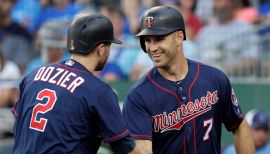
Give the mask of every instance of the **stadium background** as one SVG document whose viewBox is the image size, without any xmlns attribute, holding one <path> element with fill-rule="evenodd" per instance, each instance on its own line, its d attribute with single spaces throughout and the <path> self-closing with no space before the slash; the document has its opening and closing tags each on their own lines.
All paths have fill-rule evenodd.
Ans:
<svg viewBox="0 0 270 154">
<path fill-rule="evenodd" d="M 34 68 L 48 63 L 48 53 L 47 49 L 50 45 L 51 47 L 65 49 L 65 31 L 69 22 L 77 13 L 86 12 L 101 12 L 110 17 L 118 30 L 119 38 L 125 43 L 122 49 L 112 46 L 112 55 L 109 60 L 110 65 L 102 72 L 96 75 L 107 82 L 113 87 L 119 98 L 121 106 L 125 95 L 131 85 L 145 72 L 152 67 L 151 63 L 148 58 L 141 50 L 138 41 L 132 37 L 138 29 L 140 15 L 149 7 L 157 5 L 170 5 L 178 8 L 185 15 L 191 12 L 193 16 L 186 21 L 188 38 L 184 45 L 185 54 L 188 58 L 200 61 L 219 68 L 229 76 L 240 104 L 244 113 L 253 108 L 261 109 L 267 111 L 270 115 L 270 4 L 270 0 L 234 0 L 234 4 L 231 9 L 236 9 L 236 14 L 232 21 L 240 20 L 251 28 L 243 32 L 244 26 L 233 27 L 233 25 L 225 25 L 217 24 L 213 10 L 213 0 L 184 0 L 195 4 L 187 11 L 185 11 L 183 0 L 0 0 L 1 9 L 4 1 L 8 1 L 12 2 L 12 8 L 8 14 L 14 22 L 25 28 L 18 32 L 11 31 L 4 26 L 4 17 L 0 15 L 0 44 L 1 54 L 5 55 L 5 59 L 17 66 L 5 71 L 0 67 L 0 129 L 2 132 L 2 127 L 9 124 L 7 121 L 10 115 L 3 110 L 12 108 L 12 103 L 2 104 L 2 95 L 7 88 L 16 89 L 19 81 L 30 71 Z M 0 154 L 5 153 L 9 153 L 13 143 L 13 136 L 9 134 L 4 136 L 0 135 Z M 222 148 L 232 143 L 232 136 L 223 127 L 222 140 Z M 59 13 L 57 9 L 57 5 L 62 5 L 66 2 L 65 11 Z M 58 60 L 68 58 L 69 54 L 63 54 Z M 243 62 L 243 65 L 237 66 L 238 62 Z M 109 153 L 105 150 L 100 153 Z M 207 40 L 206 43 L 199 40 Z M 249 58 L 253 58 L 250 63 Z M 0 64 L 2 64 L 1 59 L 0 55 Z M 15 96 L 11 95 L 13 100 Z M 204 30 L 208 28 L 210 31 Z"/>
</svg>

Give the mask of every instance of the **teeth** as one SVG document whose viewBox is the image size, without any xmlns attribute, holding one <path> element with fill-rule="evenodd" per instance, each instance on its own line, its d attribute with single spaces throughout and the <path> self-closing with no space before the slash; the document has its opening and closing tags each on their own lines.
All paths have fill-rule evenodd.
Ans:
<svg viewBox="0 0 270 154">
<path fill-rule="evenodd" d="M 153 55 L 153 57 L 158 57 L 162 55 L 160 54 L 156 55 Z"/>
</svg>

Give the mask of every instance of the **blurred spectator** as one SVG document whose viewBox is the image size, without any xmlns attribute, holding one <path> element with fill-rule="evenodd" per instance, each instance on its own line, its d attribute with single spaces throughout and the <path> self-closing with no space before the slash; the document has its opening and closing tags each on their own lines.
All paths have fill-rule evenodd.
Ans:
<svg viewBox="0 0 270 154">
<path fill-rule="evenodd" d="M 38 37 L 36 38 L 38 43 L 35 44 L 40 45 L 40 53 L 39 57 L 32 60 L 30 62 L 27 66 L 27 67 L 24 74 L 28 74 L 29 73 L 36 68 L 50 63 L 56 63 L 62 60 L 66 59 L 70 56 L 68 52 L 65 52 L 66 45 L 66 41 L 67 27 L 68 23 L 60 20 L 61 21 L 49 21 L 45 23 L 44 24 L 40 29 L 38 32 Z"/>
<path fill-rule="evenodd" d="M 198 32 L 199 32 L 202 25 L 201 21 L 200 20 L 194 13 L 196 6 L 196 4 L 197 0 L 178 0 L 180 12 L 181 12 L 184 18 L 186 27 L 187 38 L 191 40 L 193 40 L 196 36 Z"/>
<path fill-rule="evenodd" d="M 19 0 L 15 6 L 12 11 L 12 16 L 14 20 L 26 28 L 30 29 L 29 28 L 30 23 L 31 24 L 33 20 L 35 20 L 43 8 L 43 3 L 41 3 L 45 1 L 47 2 L 50 0 Z"/>
<path fill-rule="evenodd" d="M 163 5 L 175 7 L 175 2 L 178 0 L 158 0 L 157 4 L 159 5 Z"/>
<path fill-rule="evenodd" d="M 77 6 L 79 5 L 75 5 L 70 1 L 72 0 L 52 0 L 52 6 L 49 7 L 41 12 L 39 16 L 33 22 L 31 26 L 30 24 L 30 28 L 33 33 L 35 33 L 45 22 L 55 20 L 61 20 L 66 22 L 71 20 L 74 16 L 75 15 L 80 12 L 83 8 L 79 7 Z"/>
<path fill-rule="evenodd" d="M 211 21 L 213 18 L 213 1 L 215 0 L 198 0 L 197 3 L 197 5 L 195 9 L 195 13 L 200 19 L 203 23 L 203 24 L 207 24 L 213 22 Z"/>
<path fill-rule="evenodd" d="M 263 16 L 268 16 L 270 19 L 270 8 L 269 10 L 270 6 L 270 0 L 260 0 L 259 10 L 259 14 Z"/>
<path fill-rule="evenodd" d="M 74 4 L 81 8 L 83 10 L 81 11 L 86 11 L 95 12 L 96 11 L 96 7 L 93 1 L 94 0 L 75 0 Z"/>
<path fill-rule="evenodd" d="M 177 0 L 177 3 L 176 3 L 179 7 L 180 11 L 184 17 L 185 23 L 186 36 L 187 40 L 183 42 L 184 53 L 187 58 L 194 60 L 199 60 L 198 55 L 198 49 L 197 44 L 195 44 L 194 40 L 196 37 L 202 26 L 202 23 L 200 19 L 196 16 L 194 12 L 196 7 L 197 1 L 198 0 Z"/>
<path fill-rule="evenodd" d="M 127 27 L 124 27 L 125 32 L 127 32 L 133 34 L 137 33 L 139 29 L 139 22 L 140 18 L 146 9 L 147 9 L 146 6 L 144 6 L 143 0 L 122 0 L 121 3 L 123 10 L 123 11 L 125 15 L 125 26 Z"/>
<path fill-rule="evenodd" d="M 147 7 L 145 8 L 150 8 L 158 5 L 156 4 L 159 3 L 155 0 L 142 0 L 143 6 Z M 139 17 L 139 19 L 140 19 L 140 18 Z"/>
<path fill-rule="evenodd" d="M 268 79 L 270 79 L 270 60 L 269 62 L 270 56 L 270 0 L 260 0 L 259 11 L 260 19 L 258 23 L 260 24 L 260 28 L 259 35 L 260 35 L 262 48 L 261 47 L 262 53 L 262 58 L 261 62 L 262 70 L 262 76 L 268 75 Z"/>
<path fill-rule="evenodd" d="M 121 80 L 125 80 L 128 79 L 129 74 L 133 65 L 135 61 L 135 58 L 140 50 L 141 50 L 139 47 L 139 43 L 132 35 L 124 33 L 124 15 L 121 9 L 112 5 L 104 5 L 99 8 L 101 14 L 102 14 L 110 18 L 115 28 L 114 29 L 114 34 L 116 37 L 124 42 L 124 44 L 120 46 L 117 46 L 112 44 L 109 58 L 108 59 L 107 65 L 104 67 L 103 71 L 100 72 L 99 76 L 106 81 L 112 82 Z"/>
<path fill-rule="evenodd" d="M 240 0 L 240 2 L 238 4 L 238 9 L 236 13 L 236 19 L 237 19 L 243 22 L 251 24 L 255 23 L 259 16 L 258 12 L 255 7 L 251 4 L 250 0 Z"/>
<path fill-rule="evenodd" d="M 252 133 L 255 145 L 256 150 L 256 154 L 269 154 L 270 152 L 270 143 L 267 143 L 269 132 L 269 116 L 265 111 L 261 111 L 257 109 L 253 109 L 248 112 L 245 117 L 252 130 Z M 223 150 L 222 154 L 236 154 L 235 149 L 233 145 L 229 145 L 228 147 Z"/>
<path fill-rule="evenodd" d="M 30 51 L 31 37 L 30 33 L 24 28 L 15 22 L 13 20 L 11 16 L 11 10 L 14 5 L 16 1 L 17 0 L 0 0 L 0 46 L 2 51 L 4 55 L 7 59 L 12 61 L 19 65 L 21 71 L 23 71 L 26 65 L 29 60 Z"/>
<path fill-rule="evenodd" d="M 148 54 L 142 51 L 141 50 L 136 58 L 135 62 L 133 66 L 130 74 L 129 75 L 129 80 L 131 81 L 135 81 L 139 79 L 141 77 L 147 72 L 154 66 L 152 62 L 148 56 Z"/>
<path fill-rule="evenodd" d="M 14 123 L 14 117 L 11 113 L 10 111 L 12 106 L 14 105 L 18 98 L 19 93 L 18 89 L 18 85 L 21 77 L 20 72 L 18 66 L 14 63 L 4 58 L 4 56 L 0 50 L 0 125 L 0 139 L 2 139 L 8 137 L 11 133 L 12 128 Z"/>
<path fill-rule="evenodd" d="M 256 64 L 258 57 L 258 43 L 259 39 L 252 25 L 244 23 L 240 21 L 235 18 L 235 14 L 238 6 L 234 4 L 240 1 L 238 0 L 214 0 L 214 12 L 217 22 L 216 24 L 209 24 L 203 27 L 199 33 L 196 40 L 199 48 L 200 60 L 210 65 L 214 65 L 222 69 L 229 75 L 254 75 L 256 72 Z"/>
</svg>

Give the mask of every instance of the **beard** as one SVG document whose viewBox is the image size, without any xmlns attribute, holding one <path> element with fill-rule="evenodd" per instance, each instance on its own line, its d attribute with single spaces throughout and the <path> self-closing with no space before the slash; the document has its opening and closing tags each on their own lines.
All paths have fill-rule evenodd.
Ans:
<svg viewBox="0 0 270 154">
<path fill-rule="evenodd" d="M 97 65 L 95 69 L 95 71 L 99 71 L 103 70 L 104 66 L 106 65 L 107 59 L 100 61 Z"/>
</svg>

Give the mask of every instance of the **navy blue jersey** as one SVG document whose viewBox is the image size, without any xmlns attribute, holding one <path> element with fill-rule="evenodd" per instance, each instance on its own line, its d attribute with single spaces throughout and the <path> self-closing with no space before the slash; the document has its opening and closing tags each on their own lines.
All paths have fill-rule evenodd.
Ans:
<svg viewBox="0 0 270 154">
<path fill-rule="evenodd" d="M 181 82 L 177 83 L 166 79 L 161 76 L 156 68 L 154 68 L 138 81 L 129 91 L 125 99 L 123 111 L 123 115 L 133 139 L 141 139 L 152 140 L 153 148 L 153 153 L 163 154 L 166 153 L 191 154 L 195 153 L 213 154 L 220 153 L 221 149 L 221 144 L 220 146 L 222 123 L 224 124 L 228 131 L 233 131 L 239 126 L 243 119 L 243 115 L 235 95 L 228 79 L 224 73 L 212 67 L 189 60 L 188 61 L 188 72 L 185 78 Z"/>
<path fill-rule="evenodd" d="M 13 109 L 16 119 L 14 130 L 15 140 L 14 153 L 18 154 L 27 153 L 58 153 L 96 153 L 102 141 L 111 142 L 118 140 L 128 135 L 128 131 L 122 117 L 117 97 L 111 88 L 88 71 L 84 66 L 73 60 L 68 60 L 58 64 L 53 64 L 36 69 L 24 78 L 20 85 L 20 96 L 19 100 Z"/>
</svg>

